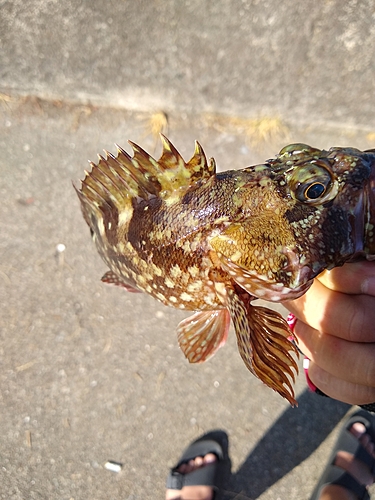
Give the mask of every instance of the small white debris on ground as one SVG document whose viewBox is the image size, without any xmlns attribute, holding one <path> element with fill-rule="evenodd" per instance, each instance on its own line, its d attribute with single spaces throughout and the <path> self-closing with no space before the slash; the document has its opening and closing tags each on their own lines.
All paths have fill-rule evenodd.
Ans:
<svg viewBox="0 0 375 500">
<path fill-rule="evenodd" d="M 64 253 L 66 249 L 66 247 L 63 243 L 59 243 L 56 247 L 56 252 L 55 254 L 57 259 L 57 263 L 60 267 L 61 266 L 64 264 Z"/>
<path fill-rule="evenodd" d="M 122 464 L 118 462 L 111 461 L 107 461 L 104 465 L 105 469 L 106 469 L 113 472 L 118 473 L 122 470 Z"/>
<path fill-rule="evenodd" d="M 57 253 L 61 253 L 65 251 L 66 247 L 63 243 L 59 243 L 56 247 L 56 251 Z"/>
</svg>

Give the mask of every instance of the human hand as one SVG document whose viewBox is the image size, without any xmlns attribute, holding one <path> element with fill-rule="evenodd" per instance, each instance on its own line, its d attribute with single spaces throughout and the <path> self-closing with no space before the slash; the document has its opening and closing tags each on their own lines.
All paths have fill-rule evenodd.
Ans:
<svg viewBox="0 0 375 500">
<path fill-rule="evenodd" d="M 362 261 L 355 263 L 345 264 L 343 267 L 324 272 L 318 277 L 305 295 L 293 301 L 283 303 L 297 318 L 294 332 L 299 342 L 299 348 L 310 360 L 308 375 L 313 384 L 328 396 L 347 403 L 361 405 L 375 402 L 375 262 Z"/>
</svg>

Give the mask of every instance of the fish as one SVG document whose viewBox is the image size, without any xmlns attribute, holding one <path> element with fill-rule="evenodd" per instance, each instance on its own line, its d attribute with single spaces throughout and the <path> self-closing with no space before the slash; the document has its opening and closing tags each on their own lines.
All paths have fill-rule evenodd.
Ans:
<svg viewBox="0 0 375 500">
<path fill-rule="evenodd" d="M 132 156 L 116 144 L 117 155 L 104 151 L 76 189 L 84 218 L 89 227 L 98 252 L 109 269 L 101 281 L 119 286 L 130 292 L 144 292 L 166 305 L 194 313 L 177 326 L 178 344 L 190 363 L 204 362 L 225 344 L 231 323 L 233 323 L 240 355 L 249 371 L 293 405 L 297 404 L 293 386 L 298 370 L 298 345 L 284 317 L 271 308 L 252 304 L 258 299 L 276 303 L 296 299 L 307 291 L 316 277 L 324 271 L 360 258 L 375 259 L 374 227 L 375 223 L 375 149 L 363 151 L 353 148 L 334 147 L 325 151 L 300 143 L 287 145 L 273 158 L 255 166 L 218 172 L 215 160 L 207 158 L 200 144 L 196 141 L 193 156 L 186 162 L 169 139 L 161 134 L 162 152 L 158 161 L 131 140 Z"/>
</svg>

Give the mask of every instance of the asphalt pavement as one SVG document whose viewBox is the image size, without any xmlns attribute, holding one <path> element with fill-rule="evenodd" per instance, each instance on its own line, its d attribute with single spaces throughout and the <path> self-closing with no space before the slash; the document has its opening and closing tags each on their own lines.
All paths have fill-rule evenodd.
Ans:
<svg viewBox="0 0 375 500">
<path fill-rule="evenodd" d="M 124 500 L 163 498 L 166 474 L 189 442 L 208 430 L 221 429 L 228 433 L 233 475 L 226 487 L 225 499 L 307 500 L 327 458 L 339 424 L 350 406 L 308 393 L 302 373 L 296 381 L 299 408 L 294 408 L 249 373 L 240 358 L 232 330 L 227 344 L 209 362 L 190 366 L 177 346 L 176 326 L 187 314 L 165 307 L 143 294 L 130 294 L 121 289 L 103 284 L 100 279 L 106 270 L 93 245 L 71 183 L 81 179 L 88 162 L 104 149 L 115 151 L 114 142 L 126 147 L 129 138 L 157 156 L 161 150 L 155 132 L 164 130 L 186 159 L 193 153 L 195 139 L 199 140 L 208 156 L 215 156 L 220 170 L 243 167 L 270 157 L 289 142 L 306 142 L 318 147 L 341 145 L 371 148 L 371 136 L 361 131 L 316 127 L 293 129 L 286 124 L 270 123 L 265 136 L 253 123 L 234 118 L 223 121 L 219 116 L 128 112 L 119 109 L 78 105 L 5 95 L 0 102 L 0 201 L 0 299 L 2 311 L 0 321 L 0 499 Z M 118 464 L 118 473 L 108 469 L 108 462 Z"/>
</svg>

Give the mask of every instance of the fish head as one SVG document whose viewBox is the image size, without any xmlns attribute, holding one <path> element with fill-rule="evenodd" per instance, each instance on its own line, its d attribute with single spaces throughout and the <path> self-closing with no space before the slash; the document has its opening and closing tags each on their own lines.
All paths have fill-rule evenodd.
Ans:
<svg viewBox="0 0 375 500">
<path fill-rule="evenodd" d="M 374 197 L 375 177 L 375 151 L 363 151 L 353 148 L 332 148 L 327 151 L 318 149 L 302 144 L 293 144 L 281 150 L 273 165 L 282 171 L 282 175 L 275 178 L 280 194 L 292 201 L 292 205 L 286 210 L 284 216 L 294 228 L 295 236 L 300 242 L 303 264 L 309 266 L 312 278 L 325 269 L 329 269 L 362 256 L 371 256 L 375 249 L 373 234 L 375 211 Z"/>
<path fill-rule="evenodd" d="M 292 144 L 282 149 L 277 156 L 261 165 L 252 166 L 243 170 L 242 183 L 233 199 L 241 199 L 241 219 L 229 224 L 222 233 L 211 240 L 211 245 L 218 254 L 226 270 L 236 282 L 254 296 L 277 302 L 295 298 L 303 294 L 311 284 L 314 278 L 324 270 L 339 266 L 358 257 L 375 255 L 375 245 L 373 232 L 375 214 L 374 193 L 375 167 L 375 150 L 363 152 L 353 148 L 332 148 L 327 151 L 314 148 L 304 144 Z"/>
</svg>

